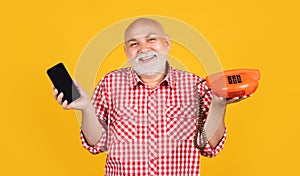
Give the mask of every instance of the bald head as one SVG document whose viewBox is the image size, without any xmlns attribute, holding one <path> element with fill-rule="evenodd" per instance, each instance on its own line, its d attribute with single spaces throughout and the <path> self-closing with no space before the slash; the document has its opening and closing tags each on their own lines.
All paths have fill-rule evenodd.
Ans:
<svg viewBox="0 0 300 176">
<path fill-rule="evenodd" d="M 137 19 L 130 24 L 125 31 L 124 38 L 125 41 L 129 40 L 133 38 L 148 36 L 149 35 L 154 34 L 162 36 L 167 36 L 164 30 L 162 25 L 157 21 L 152 19 L 146 18 L 141 18 Z"/>
</svg>

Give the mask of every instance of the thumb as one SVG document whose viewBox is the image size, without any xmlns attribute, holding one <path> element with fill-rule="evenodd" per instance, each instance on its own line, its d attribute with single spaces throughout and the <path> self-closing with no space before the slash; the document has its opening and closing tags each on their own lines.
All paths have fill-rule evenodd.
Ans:
<svg viewBox="0 0 300 176">
<path fill-rule="evenodd" d="M 80 93 L 84 92 L 83 88 L 81 86 L 75 78 L 73 81 L 75 86 L 78 90 Z"/>
<path fill-rule="evenodd" d="M 78 88 L 80 87 L 81 89 L 81 87 L 76 79 L 73 80 L 75 86 Z"/>
<path fill-rule="evenodd" d="M 75 86 L 78 90 L 81 96 L 84 97 L 89 97 L 87 93 L 81 86 L 75 78 L 73 81 Z"/>
</svg>

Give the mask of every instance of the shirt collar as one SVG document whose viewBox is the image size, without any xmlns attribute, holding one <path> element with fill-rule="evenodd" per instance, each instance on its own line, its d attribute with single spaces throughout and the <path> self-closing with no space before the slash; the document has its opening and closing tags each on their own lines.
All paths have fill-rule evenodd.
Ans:
<svg viewBox="0 0 300 176">
<path fill-rule="evenodd" d="M 175 76 L 174 68 L 171 67 L 167 61 L 167 74 L 165 78 L 161 81 L 161 85 L 163 85 L 165 84 L 171 87 L 172 88 L 176 85 L 175 82 L 176 77 Z M 133 69 L 131 66 L 130 71 L 130 87 L 133 88 L 141 84 L 143 84 L 142 80 L 140 78 Z"/>
</svg>

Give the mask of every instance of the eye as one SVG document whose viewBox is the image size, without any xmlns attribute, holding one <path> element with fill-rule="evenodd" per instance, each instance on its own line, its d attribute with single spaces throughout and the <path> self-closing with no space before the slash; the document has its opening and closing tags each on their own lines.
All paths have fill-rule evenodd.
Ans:
<svg viewBox="0 0 300 176">
<path fill-rule="evenodd" d="M 130 42 L 130 47 L 134 47 L 137 46 L 138 43 L 136 42 L 132 42 L 131 44 Z"/>
<path fill-rule="evenodd" d="M 150 42 L 155 42 L 157 39 L 153 37 L 152 37 L 147 40 Z"/>
</svg>

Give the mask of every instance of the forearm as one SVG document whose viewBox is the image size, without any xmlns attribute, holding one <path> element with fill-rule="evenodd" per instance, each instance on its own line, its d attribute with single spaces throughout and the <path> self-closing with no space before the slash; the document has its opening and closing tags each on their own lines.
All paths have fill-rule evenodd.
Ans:
<svg viewBox="0 0 300 176">
<path fill-rule="evenodd" d="M 92 104 L 91 103 L 88 107 L 81 111 L 82 113 L 82 118 L 81 129 L 83 133 L 86 140 L 90 146 L 95 146 L 100 139 L 102 135 L 102 126 L 99 122 L 94 110 L 94 108 Z"/>
<path fill-rule="evenodd" d="M 211 147 L 214 148 L 216 147 L 222 138 L 224 134 L 225 130 L 224 118 L 226 109 L 226 104 L 222 104 L 215 99 L 213 97 L 213 99 L 210 106 L 210 110 L 209 110 L 207 119 L 204 126 L 204 130 L 208 141 Z"/>
</svg>

